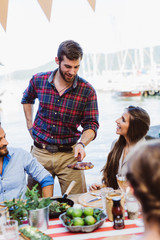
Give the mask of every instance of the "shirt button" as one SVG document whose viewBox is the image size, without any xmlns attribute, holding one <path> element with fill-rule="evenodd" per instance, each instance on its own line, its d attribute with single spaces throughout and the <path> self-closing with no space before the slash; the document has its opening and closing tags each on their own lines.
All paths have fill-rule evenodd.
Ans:
<svg viewBox="0 0 160 240">
<path fill-rule="evenodd" d="M 52 126 L 55 127 L 55 125 Z"/>
<path fill-rule="evenodd" d="M 59 98 L 57 101 L 59 102 Z"/>
<path fill-rule="evenodd" d="M 0 179 L 3 180 L 3 178 Z"/>
<path fill-rule="evenodd" d="M 57 113 L 58 112 L 55 112 L 55 116 Z"/>
<path fill-rule="evenodd" d="M 5 189 L 4 192 L 6 191 Z"/>
<path fill-rule="evenodd" d="M 50 137 L 53 139 L 53 136 Z"/>
</svg>

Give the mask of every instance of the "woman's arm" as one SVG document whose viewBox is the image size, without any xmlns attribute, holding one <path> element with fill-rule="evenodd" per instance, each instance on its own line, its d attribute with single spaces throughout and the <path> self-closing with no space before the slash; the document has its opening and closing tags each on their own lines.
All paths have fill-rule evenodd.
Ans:
<svg viewBox="0 0 160 240">
<path fill-rule="evenodd" d="M 93 184 L 89 187 L 89 191 L 98 190 L 99 190 L 104 187 L 106 187 L 106 185 L 104 184 L 99 184 L 95 183 Z"/>
</svg>

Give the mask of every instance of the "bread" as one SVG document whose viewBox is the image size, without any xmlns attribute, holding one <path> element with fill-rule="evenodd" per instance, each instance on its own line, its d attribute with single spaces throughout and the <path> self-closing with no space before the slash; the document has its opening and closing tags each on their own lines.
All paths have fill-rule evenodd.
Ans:
<svg viewBox="0 0 160 240">
<path fill-rule="evenodd" d="M 31 226 L 27 226 L 19 229 L 20 234 L 24 239 L 29 240 L 32 238 L 30 237 L 36 237 L 34 238 L 35 240 L 38 239 L 36 240 L 40 239 L 40 236 L 42 240 L 44 235 L 45 237 L 45 239 L 48 240 L 52 240 L 52 238 L 48 235 L 45 234 L 36 228 Z"/>
</svg>

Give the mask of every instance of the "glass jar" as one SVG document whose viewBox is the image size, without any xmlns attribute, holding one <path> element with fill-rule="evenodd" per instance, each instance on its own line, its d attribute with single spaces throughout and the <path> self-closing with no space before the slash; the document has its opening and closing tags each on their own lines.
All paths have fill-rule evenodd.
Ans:
<svg viewBox="0 0 160 240">
<path fill-rule="evenodd" d="M 132 195 L 128 195 L 126 199 L 126 203 L 128 215 L 128 218 L 134 220 L 134 219 L 138 219 L 139 211 L 140 206 L 136 198 Z"/>
</svg>

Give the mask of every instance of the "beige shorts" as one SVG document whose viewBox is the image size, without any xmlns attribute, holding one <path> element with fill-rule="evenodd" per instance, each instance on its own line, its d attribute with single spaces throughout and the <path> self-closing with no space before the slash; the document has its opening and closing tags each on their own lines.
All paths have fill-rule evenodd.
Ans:
<svg viewBox="0 0 160 240">
<path fill-rule="evenodd" d="M 33 145 L 32 152 L 33 156 L 36 157 L 39 162 L 52 174 L 53 178 L 58 177 L 58 179 L 61 189 L 62 194 L 64 194 L 67 188 L 71 182 L 72 180 L 76 181 L 76 185 L 75 185 L 70 193 L 70 194 L 83 193 L 87 191 L 85 178 L 84 171 L 80 170 L 74 170 L 70 168 L 67 167 L 68 164 L 71 164 L 76 162 L 75 158 L 74 157 L 74 149 L 75 145 L 73 145 L 73 151 L 71 152 L 63 152 L 51 153 L 49 152 L 45 149 L 40 149 L 34 146 Z"/>
</svg>

